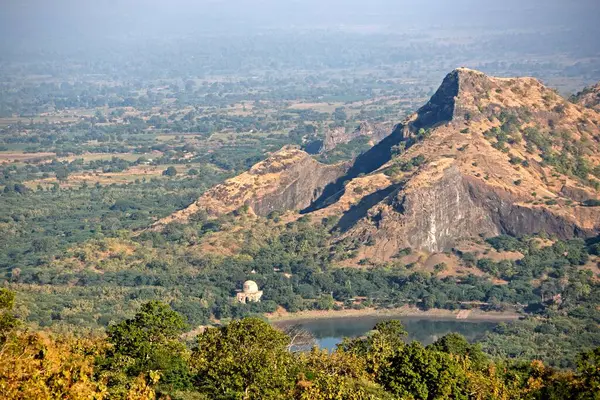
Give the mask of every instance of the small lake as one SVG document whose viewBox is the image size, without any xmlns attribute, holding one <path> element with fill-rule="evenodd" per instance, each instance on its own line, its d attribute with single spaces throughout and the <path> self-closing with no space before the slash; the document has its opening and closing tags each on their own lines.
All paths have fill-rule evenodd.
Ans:
<svg viewBox="0 0 600 400">
<path fill-rule="evenodd" d="M 446 334 L 454 332 L 465 336 L 470 343 L 483 338 L 486 333 L 492 330 L 497 326 L 498 322 L 471 320 L 454 320 L 417 317 L 366 316 L 364 317 L 342 317 L 282 322 L 275 324 L 281 327 L 297 325 L 312 333 L 316 339 L 319 346 L 330 350 L 335 349 L 336 345 L 341 342 L 344 337 L 358 337 L 366 334 L 379 322 L 392 319 L 400 319 L 408 333 L 408 341 L 416 340 L 425 345 L 430 344 Z"/>
</svg>

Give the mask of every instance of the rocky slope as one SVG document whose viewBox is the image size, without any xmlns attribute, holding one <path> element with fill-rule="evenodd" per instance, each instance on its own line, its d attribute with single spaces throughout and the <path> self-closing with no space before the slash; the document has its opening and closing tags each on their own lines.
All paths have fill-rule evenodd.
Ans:
<svg viewBox="0 0 600 400">
<path fill-rule="evenodd" d="M 574 96 L 573 95 L 572 101 L 577 104 L 593 109 L 600 112 L 600 82 L 594 86 L 586 88 Z"/>
<path fill-rule="evenodd" d="M 187 208 L 157 222 L 154 227 L 159 227 L 171 222 L 185 222 L 193 215 L 199 212 L 204 212 L 209 216 L 217 216 L 230 213 L 244 207 L 259 216 L 265 216 L 274 211 L 299 210 L 306 207 L 321 194 L 322 189 L 328 184 L 344 174 L 348 166 L 347 164 L 325 165 L 318 162 L 304 151 L 291 147 L 285 147 L 265 160 L 255 165 L 248 171 L 236 177 L 229 179 L 209 190 L 194 203 Z"/>
<path fill-rule="evenodd" d="M 600 113 L 565 100 L 533 78 L 493 78 L 476 71 L 460 68 L 450 73 L 430 101 L 415 113 L 399 124 L 370 150 L 356 158 L 351 165 L 324 166 L 299 150 L 286 148 L 243 174 L 212 189 L 190 207 L 160 222 L 181 221 L 202 209 L 212 216 L 227 213 L 246 205 L 259 215 L 265 215 L 274 210 L 301 210 L 301 214 L 312 214 L 315 221 L 331 216 L 338 217 L 339 240 L 351 238 L 360 243 L 359 257 L 381 262 L 395 257 L 400 250 L 408 247 L 434 253 L 449 250 L 459 241 L 502 234 L 522 235 L 543 232 L 563 238 L 594 236 L 600 233 L 600 207 L 595 207 L 600 187 Z"/>
<path fill-rule="evenodd" d="M 368 137 L 373 144 L 377 144 L 391 132 L 394 126 L 390 123 L 372 124 L 374 123 L 362 122 L 354 131 L 346 132 L 345 126 L 332 129 L 326 132 L 320 152 L 328 152 L 334 149 L 341 144 L 347 143 L 360 137 Z"/>
</svg>

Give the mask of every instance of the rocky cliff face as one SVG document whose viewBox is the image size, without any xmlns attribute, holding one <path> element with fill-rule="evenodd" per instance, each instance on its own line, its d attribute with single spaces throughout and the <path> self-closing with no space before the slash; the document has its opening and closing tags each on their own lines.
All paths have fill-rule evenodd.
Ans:
<svg viewBox="0 0 600 400">
<path fill-rule="evenodd" d="M 260 216 L 265 216 L 274 211 L 298 210 L 308 206 L 313 200 L 319 196 L 326 185 L 335 180 L 345 172 L 348 164 L 325 165 L 318 162 L 305 152 L 291 147 L 287 147 L 275 153 L 265 160 L 253 166 L 249 171 L 230 179 L 208 191 L 189 207 L 157 222 L 154 226 L 159 227 L 173 221 L 184 222 L 191 216 L 199 212 L 205 212 L 210 216 L 217 216 L 230 213 L 244 207 L 248 207 L 251 211 Z"/>
<path fill-rule="evenodd" d="M 390 123 L 375 124 L 367 122 L 363 122 L 354 131 L 346 132 L 346 127 L 339 127 L 331 129 L 326 132 L 322 147 L 320 152 L 327 152 L 335 149 L 338 145 L 347 143 L 353 140 L 364 136 L 369 138 L 373 144 L 377 144 L 384 138 L 391 133 L 394 126 Z"/>
<path fill-rule="evenodd" d="M 431 167 L 440 171 L 422 171 L 431 178 L 426 185 L 411 186 L 410 182 L 368 211 L 367 215 L 345 234 L 376 244 L 366 251 L 370 258 L 386 260 L 392 257 L 401 249 L 408 247 L 435 253 L 449 250 L 461 239 L 479 237 L 492 237 L 500 234 L 519 235 L 546 232 L 564 239 L 576 237 L 586 237 L 596 235 L 600 226 L 597 212 L 592 217 L 594 226 L 586 226 L 573 215 L 565 214 L 544 206 L 536 206 L 522 202 L 519 196 L 506 190 L 486 185 L 480 181 L 462 173 L 456 164 L 450 160 L 441 160 Z"/>
<path fill-rule="evenodd" d="M 277 184 L 262 188 L 262 195 L 247 198 L 243 194 L 239 194 L 245 198 L 244 204 L 249 206 L 257 215 L 265 216 L 274 211 L 299 210 L 311 204 L 322 192 L 324 187 L 341 176 L 346 170 L 349 164 L 345 163 L 336 165 L 325 165 L 316 161 L 306 153 L 299 150 L 277 152 L 265 162 L 252 168 L 247 174 L 255 176 L 255 182 L 272 174 L 279 174 Z M 281 159 L 286 161 L 281 163 Z M 261 177 L 257 181 L 256 177 Z"/>
</svg>

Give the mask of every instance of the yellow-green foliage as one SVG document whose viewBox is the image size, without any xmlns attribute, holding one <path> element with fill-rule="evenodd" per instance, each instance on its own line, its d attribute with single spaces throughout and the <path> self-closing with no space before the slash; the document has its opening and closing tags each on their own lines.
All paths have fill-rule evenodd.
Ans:
<svg viewBox="0 0 600 400">
<path fill-rule="evenodd" d="M 408 399 L 413 400 L 507 400 L 512 399 L 535 400 L 596 400 L 600 399 L 600 349 L 581 354 L 577 371 L 557 371 L 538 361 L 520 362 L 508 361 L 494 362 L 487 358 L 478 345 L 469 344 L 461 335 L 449 334 L 426 348 L 417 342 L 406 344 L 404 340 L 406 333 L 399 321 L 382 322 L 366 337 L 345 341 L 338 350 L 331 353 L 314 348 L 307 352 L 289 352 L 290 337 L 257 318 L 236 320 L 225 326 L 207 329 L 197 337 L 196 346 L 191 352 L 185 347 L 180 335 L 185 327 L 182 317 L 163 303 L 155 301 L 144 304 L 135 316 L 109 328 L 107 338 L 80 338 L 22 331 L 14 324 L 4 324 L 0 330 L 4 338 L 0 345 L 0 391 L 3 400 L 47 399 L 98 400 L 110 399 L 137 400 L 171 399 L 192 400 L 209 399 L 374 400 Z M 2 289 L 3 316 L 11 313 L 10 292 Z"/>
<path fill-rule="evenodd" d="M 296 386 L 297 399 L 325 399 L 346 400 L 389 399 L 394 398 L 379 385 L 371 380 L 365 369 L 366 363 L 364 359 L 354 354 L 341 351 L 330 353 L 315 348 L 312 351 L 298 355 L 298 361 L 303 372 L 299 374 Z"/>
<path fill-rule="evenodd" d="M 7 340 L 0 348 L 0 391 L 2 400 L 27 400 L 31 399 L 42 400 L 66 399 L 73 400 L 89 400 L 112 399 L 107 386 L 107 380 L 104 376 L 99 377 L 95 359 L 105 351 L 106 343 L 101 339 L 84 339 L 69 337 L 56 337 L 43 333 L 15 332 L 8 336 Z M 141 375 L 131 381 L 124 391 L 122 398 L 129 400 L 152 400 L 156 398 L 154 388 L 159 380 L 159 374 L 154 371 L 147 376 Z"/>
<path fill-rule="evenodd" d="M 56 339 L 42 333 L 31 333 L 25 332 L 10 335 L 0 349 L 0 391 L 3 399 L 103 399 L 107 393 L 105 383 L 94 379 L 94 355 L 101 351 L 102 341 L 61 338 Z"/>
</svg>

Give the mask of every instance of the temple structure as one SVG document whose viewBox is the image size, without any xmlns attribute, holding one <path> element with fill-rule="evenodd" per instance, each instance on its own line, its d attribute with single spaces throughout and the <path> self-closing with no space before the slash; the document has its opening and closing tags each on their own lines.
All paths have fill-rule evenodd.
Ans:
<svg viewBox="0 0 600 400">
<path fill-rule="evenodd" d="M 244 283 L 242 292 L 237 293 L 237 299 L 240 303 L 255 302 L 259 302 L 263 294 L 263 291 L 260 291 L 256 282 L 249 280 Z"/>
</svg>

